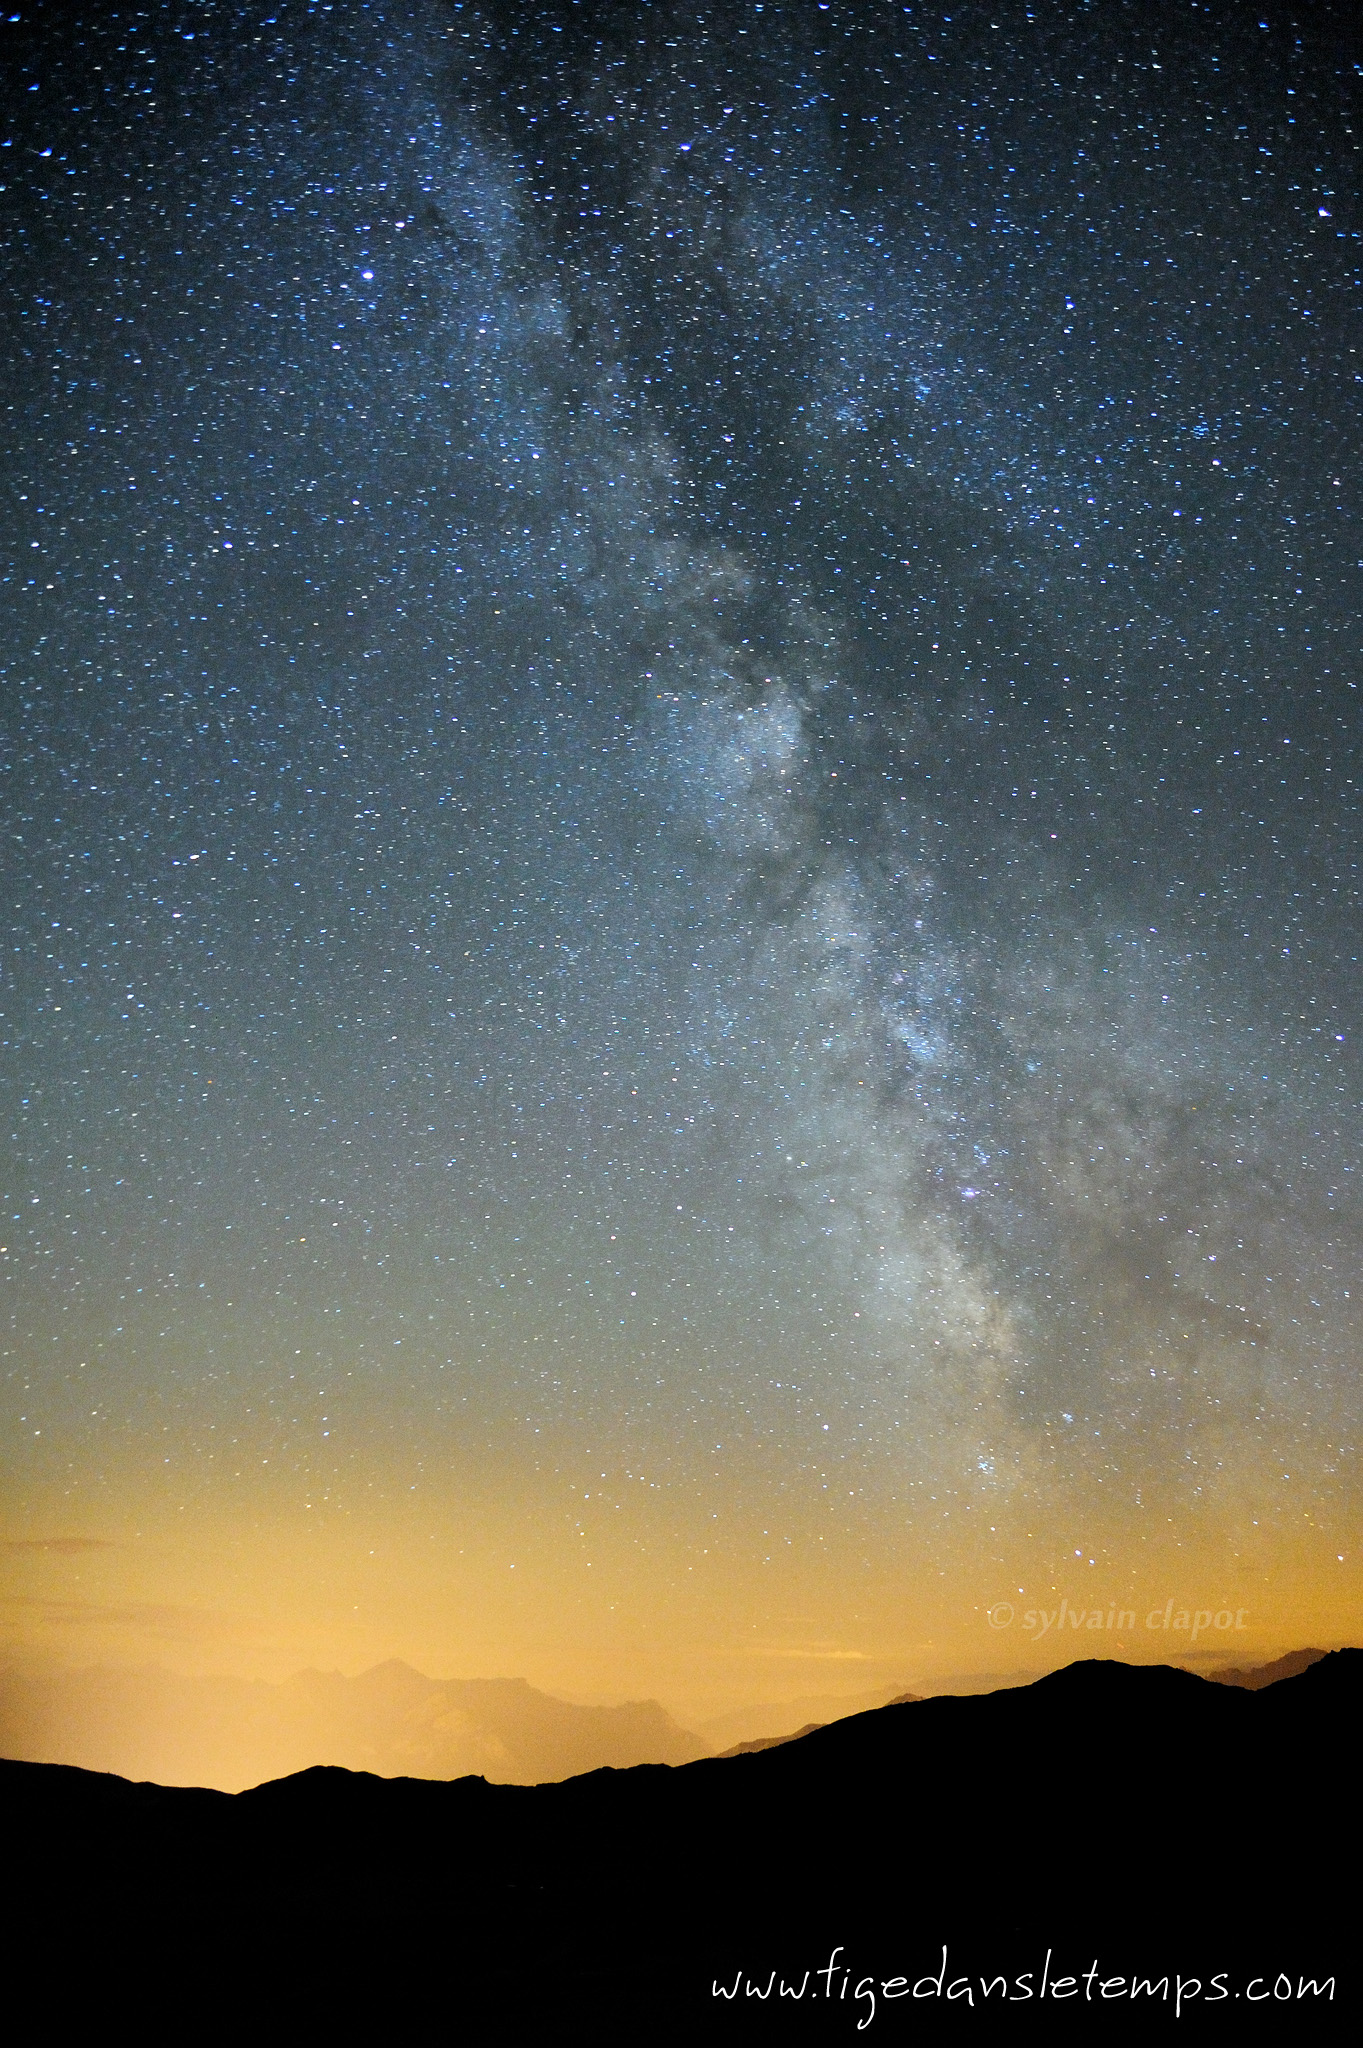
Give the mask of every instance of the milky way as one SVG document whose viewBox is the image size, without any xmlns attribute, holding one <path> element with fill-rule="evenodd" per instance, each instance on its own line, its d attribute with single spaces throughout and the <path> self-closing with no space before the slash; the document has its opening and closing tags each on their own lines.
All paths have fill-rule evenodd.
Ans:
<svg viewBox="0 0 1363 2048">
<path fill-rule="evenodd" d="M 489 1621 L 528 1528 L 555 1601 L 622 1600 L 637 1569 L 660 1615 L 721 1558 L 711 1612 L 774 1643 L 841 1641 L 817 1568 L 1039 1586 L 1080 1551 L 1126 1583 L 1154 1531 L 1221 1575 L 1290 1555 L 1330 1602 L 1353 1577 L 1359 1252 L 1357 390 L 1357 72 L 1331 8 L 754 6 L 182 5 L 58 24 L 38 7 L 6 24 L 4 726 L 7 1524 L 25 1542 L 77 1529 L 124 1547 L 146 1526 L 333 1527 L 358 1556 L 419 1537 L 462 1559 L 500 1484 L 516 1508 L 458 1597 Z"/>
</svg>

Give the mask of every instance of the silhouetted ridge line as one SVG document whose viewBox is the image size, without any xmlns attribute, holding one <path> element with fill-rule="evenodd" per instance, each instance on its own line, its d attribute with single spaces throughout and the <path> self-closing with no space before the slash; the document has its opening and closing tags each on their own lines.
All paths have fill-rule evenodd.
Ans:
<svg viewBox="0 0 1363 2048">
<path fill-rule="evenodd" d="M 1255 1690 L 1274 1684 L 1283 1679 L 1299 1675 L 1312 1665 L 1322 1660 L 1328 1653 L 1318 1649 L 1304 1649 L 1291 1652 L 1265 1665 L 1245 1668 L 1230 1666 L 1212 1670 L 1206 1675 L 1214 1682 Z"/>
<path fill-rule="evenodd" d="M 1332 2019 L 1354 1998 L 1355 1903 L 1337 1873 L 1359 1830 L 1357 1730 L 1363 1723 L 1363 1651 L 1345 1649 L 1257 1690 L 1212 1683 L 1178 1668 L 1078 1662 L 1025 1688 L 883 1706 L 737 1758 L 599 1771 L 538 1787 L 392 1778 L 320 1766 L 234 1796 L 127 1782 L 66 1767 L 0 1764 L 10 1864 L 27 1875 L 13 1951 L 35 1965 L 78 1953 L 92 1982 L 155 1934 L 158 1956 L 258 1999 L 286 1928 L 289 1966 L 301 1985 L 316 1954 L 331 1956 L 357 1999 L 393 2026 L 397 2008 L 449 2026 L 458 1967 L 485 1972 L 515 2005 L 508 2038 L 762 2040 L 764 2020 L 716 2016 L 710 1984 L 745 1968 L 821 1967 L 835 1942 L 860 1969 L 919 1972 L 946 1946 L 964 1969 L 1033 1970 L 1047 1952 L 1082 1970 L 1104 1958 L 1112 1969 L 1336 1977 Z"/>
</svg>

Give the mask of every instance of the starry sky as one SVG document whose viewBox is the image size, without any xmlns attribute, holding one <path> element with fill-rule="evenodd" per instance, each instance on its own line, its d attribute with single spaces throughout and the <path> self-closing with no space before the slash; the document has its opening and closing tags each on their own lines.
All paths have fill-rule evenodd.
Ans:
<svg viewBox="0 0 1363 2048">
<path fill-rule="evenodd" d="M 458 5 L 452 0 L 209 0 L 74 10 L 10 0 L 3 63 L 2 881 L 4 1643 L 11 1655 L 266 1673 L 400 1655 L 440 1676 L 520 1675 L 591 1698 L 653 1692 L 681 1709 L 1027 1662 L 1026 1606 L 1138 1600 L 1243 1612 L 1235 1655 L 1358 1632 L 1359 1018 L 1358 46 L 1345 5 L 971 4 Z"/>
</svg>

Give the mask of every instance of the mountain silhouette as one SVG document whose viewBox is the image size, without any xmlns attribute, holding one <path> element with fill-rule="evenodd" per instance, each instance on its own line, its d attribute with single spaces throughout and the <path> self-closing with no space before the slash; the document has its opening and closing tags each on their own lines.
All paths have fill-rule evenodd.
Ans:
<svg viewBox="0 0 1363 2048">
<path fill-rule="evenodd" d="M 1207 1676 L 1216 1682 L 1254 1690 L 1273 1684 L 1282 1679 L 1297 1676 L 1325 1657 L 1327 1652 L 1317 1649 L 1304 1649 L 1289 1653 L 1265 1665 L 1254 1667 L 1222 1667 L 1210 1671 Z"/>
<path fill-rule="evenodd" d="M 739 1743 L 719 1753 L 721 1758 L 730 1758 L 759 1752 L 803 1739 L 828 1724 L 810 1723 L 790 1733 L 756 1738 L 747 1742 Z"/>
<path fill-rule="evenodd" d="M 802 1739 L 829 1724 L 812 1721 L 787 1733 L 772 1734 L 737 1743 L 717 1753 L 725 1758 L 754 1753 Z M 902 1693 L 882 1703 L 886 1705 L 901 1705 L 914 1703 L 920 1696 L 910 1693 Z"/>
<path fill-rule="evenodd" d="M 135 1983 L 139 2015 L 184 2013 L 211 1991 L 214 2017 L 248 2032 L 268 2010 L 272 2033 L 382 2028 L 385 2039 L 627 2042 L 858 2039 L 869 1987 L 878 2004 L 871 2039 L 979 2031 L 984 1983 L 1029 2006 L 1029 2023 L 1144 2039 L 1182 2016 L 1179 2032 L 1256 2031 L 1267 2014 L 1279 2038 L 1330 2038 L 1358 2022 L 1355 1899 L 1363 1652 L 1346 1649 L 1261 1689 L 1215 1684 L 1175 1668 L 1080 1662 L 1021 1689 L 884 1706 L 759 1751 L 682 1765 L 599 1771 L 539 1787 L 395 1779 L 320 1767 L 237 1794 L 139 1784 L 56 1765 L 0 1764 L 10 1869 L 24 1878 L 10 1943 L 30 1974 L 64 1967 L 63 1996 Z M 1092 2008 L 1095 1983 L 1152 1986 L 1109 1993 L 1101 2015 Z"/>
<path fill-rule="evenodd" d="M 738 1745 L 792 1734 L 813 1724 L 823 1725 L 909 1697 L 902 1685 L 880 1687 L 853 1695 L 829 1694 L 805 1695 L 782 1701 L 761 1703 L 734 1709 L 697 1723 L 696 1733 L 707 1741 L 713 1753 L 726 1755 Z"/>
<path fill-rule="evenodd" d="M 279 1684 L 214 1677 L 183 1678 L 162 1670 L 93 1670 L 35 1677 L 0 1672 L 0 1754 L 233 1791 L 306 1769 L 320 1760 L 387 1777 L 453 1778 L 476 1773 L 496 1783 L 542 1784 L 607 1766 L 626 1769 L 641 1763 L 681 1764 L 710 1753 L 710 1745 L 679 1727 L 655 1700 L 608 1707 L 573 1705 L 537 1690 L 522 1679 L 437 1681 L 394 1659 L 351 1679 L 337 1672 L 305 1671 Z"/>
</svg>

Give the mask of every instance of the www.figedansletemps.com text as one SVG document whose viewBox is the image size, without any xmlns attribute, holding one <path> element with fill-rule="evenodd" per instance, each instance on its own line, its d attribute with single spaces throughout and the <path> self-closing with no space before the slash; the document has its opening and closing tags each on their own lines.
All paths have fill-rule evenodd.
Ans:
<svg viewBox="0 0 1363 2048">
<path fill-rule="evenodd" d="M 858 2013 L 857 2031 L 869 2028 L 883 2005 L 903 1999 L 945 2001 L 960 2008 L 1076 1998 L 1099 2004 L 1115 2002 L 1165 2008 L 1172 2017 L 1180 2017 L 1195 2004 L 1216 2005 L 1228 2000 L 1313 2006 L 1334 2003 L 1337 1982 L 1334 1973 L 1273 1970 L 1251 1975 L 1231 1970 L 1207 1970 L 1201 1975 L 1170 1970 L 1120 1969 L 1095 1956 L 1083 1970 L 1057 1966 L 1052 1948 L 1034 1969 L 969 1973 L 950 1970 L 947 1947 L 942 1948 L 939 1965 L 918 1976 L 858 1971 L 841 1960 L 847 1951 L 839 1944 L 821 1967 L 748 1971 L 742 1968 L 712 1981 L 712 1998 L 726 2002 L 835 2001 Z"/>
</svg>

